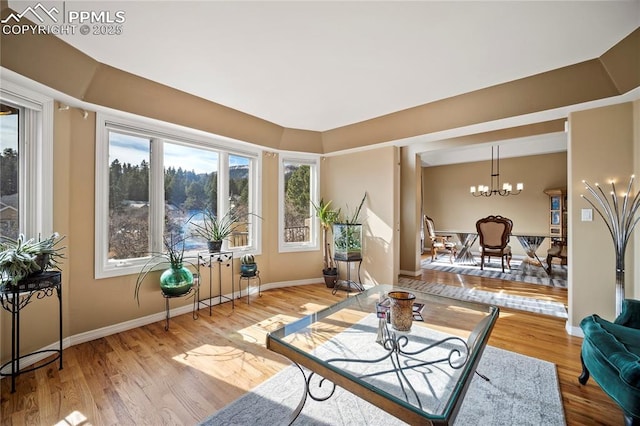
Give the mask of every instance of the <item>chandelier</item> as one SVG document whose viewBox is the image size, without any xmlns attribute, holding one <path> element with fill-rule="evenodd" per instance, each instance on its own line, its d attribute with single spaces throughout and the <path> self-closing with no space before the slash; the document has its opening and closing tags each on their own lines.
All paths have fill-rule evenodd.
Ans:
<svg viewBox="0 0 640 426">
<path fill-rule="evenodd" d="M 517 195 L 522 191 L 524 187 L 523 183 L 516 183 L 516 192 L 513 192 L 512 185 L 507 182 L 502 183 L 502 189 L 500 184 L 499 161 L 499 146 L 496 147 L 492 146 L 491 161 L 491 176 L 490 187 L 485 185 L 473 186 L 470 187 L 470 193 L 475 197 L 484 196 L 489 197 L 495 194 L 500 196 Z M 494 155 L 494 147 L 495 149 L 495 158 Z"/>
</svg>

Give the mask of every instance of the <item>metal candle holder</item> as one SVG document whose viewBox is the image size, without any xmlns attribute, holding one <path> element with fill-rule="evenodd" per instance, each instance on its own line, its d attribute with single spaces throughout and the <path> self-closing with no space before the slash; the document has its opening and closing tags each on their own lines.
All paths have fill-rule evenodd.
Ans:
<svg viewBox="0 0 640 426">
<path fill-rule="evenodd" d="M 615 249 L 616 263 L 616 316 L 620 315 L 622 308 L 622 303 L 625 297 L 624 284 L 625 253 L 627 244 L 634 229 L 640 218 L 635 216 L 640 206 L 640 191 L 632 197 L 631 192 L 635 177 L 633 174 L 630 179 L 626 193 L 622 194 L 620 203 L 616 194 L 615 183 L 611 181 L 612 190 L 610 193 L 611 199 L 610 201 L 598 183 L 595 183 L 596 190 L 585 180 L 582 181 L 589 192 L 594 197 L 598 204 L 597 205 L 583 195 L 580 196 L 587 201 L 598 213 L 604 221 L 612 237 Z"/>
</svg>

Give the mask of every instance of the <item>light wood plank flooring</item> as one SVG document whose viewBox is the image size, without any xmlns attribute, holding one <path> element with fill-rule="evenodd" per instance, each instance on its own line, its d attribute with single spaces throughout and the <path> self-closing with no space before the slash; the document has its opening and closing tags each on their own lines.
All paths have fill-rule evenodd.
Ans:
<svg viewBox="0 0 640 426">
<path fill-rule="evenodd" d="M 267 379 L 291 362 L 265 349 L 265 333 L 293 320 L 347 297 L 343 291 L 335 296 L 322 284 L 266 291 L 261 298 L 254 297 L 248 306 L 244 300 L 236 302 L 235 311 L 229 302 L 215 308 L 211 318 L 204 308 L 198 321 L 187 314 L 172 318 L 169 332 L 165 332 L 163 321 L 68 348 L 64 352 L 64 370 L 58 371 L 57 364 L 20 376 L 16 393 L 11 395 L 9 379 L 2 379 L 0 389 L 1 425 L 126 425 L 195 424 Z M 490 338 L 490 345 L 553 362 L 557 365 L 567 425 L 623 425 L 622 412 L 591 379 L 586 386 L 579 385 L 580 364 L 579 357 L 581 339 L 566 335 L 565 320 L 503 309 Z M 566 291 L 542 288 L 537 288 L 514 282 L 479 278 L 425 270 L 422 279 L 446 284 L 543 297 L 566 304 Z"/>
</svg>

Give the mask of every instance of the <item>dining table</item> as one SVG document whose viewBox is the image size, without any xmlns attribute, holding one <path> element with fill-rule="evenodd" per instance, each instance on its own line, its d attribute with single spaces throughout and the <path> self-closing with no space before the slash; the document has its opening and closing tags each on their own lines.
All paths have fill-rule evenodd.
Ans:
<svg viewBox="0 0 640 426">
<path fill-rule="evenodd" d="M 544 240 L 553 237 L 547 233 L 525 232 L 514 232 L 509 235 L 516 238 L 526 253 L 527 257 L 523 259 L 523 270 L 529 265 L 540 267 L 547 272 L 543 262 L 537 254 L 537 251 L 544 241 Z M 478 233 L 475 231 L 453 230 L 435 231 L 439 235 L 448 235 L 455 234 L 461 245 L 456 255 L 455 263 L 466 265 L 477 265 L 471 249 L 473 245 L 478 239 Z"/>
</svg>

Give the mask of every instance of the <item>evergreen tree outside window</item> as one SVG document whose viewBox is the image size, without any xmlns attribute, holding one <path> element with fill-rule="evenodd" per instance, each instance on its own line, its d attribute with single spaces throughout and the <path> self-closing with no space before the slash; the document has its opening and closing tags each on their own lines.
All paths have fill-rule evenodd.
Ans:
<svg viewBox="0 0 640 426">
<path fill-rule="evenodd" d="M 197 136 L 169 127 L 148 127 L 129 120 L 111 117 L 98 113 L 97 119 L 96 180 L 96 279 L 135 273 L 142 267 L 151 254 L 164 251 L 163 239 L 180 237 L 185 239 L 185 257 L 195 257 L 199 251 L 207 251 L 207 242 L 194 234 L 192 227 L 199 214 L 206 210 L 222 216 L 232 208 L 249 209 L 258 202 L 257 192 L 252 189 L 257 184 L 258 150 L 254 153 L 240 154 L 232 151 L 233 144 L 226 140 L 205 137 L 199 132 Z M 242 239 L 235 241 L 226 241 L 222 249 L 239 250 L 255 254 L 259 252 L 259 220 L 254 224 L 244 224 Z"/>
<path fill-rule="evenodd" d="M 318 202 L 318 167 L 316 158 L 286 158 L 281 159 L 280 182 L 280 212 L 280 251 L 312 250 L 317 248 L 318 231 L 317 218 L 315 217 L 312 202 Z"/>
<path fill-rule="evenodd" d="M 6 103 L 0 104 L 0 235 L 9 238 L 16 239 L 20 233 L 19 180 L 19 161 L 20 121 L 22 117 L 21 110 L 17 106 Z"/>
</svg>

